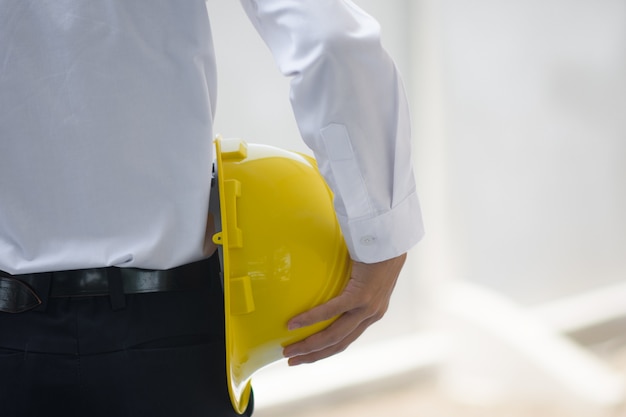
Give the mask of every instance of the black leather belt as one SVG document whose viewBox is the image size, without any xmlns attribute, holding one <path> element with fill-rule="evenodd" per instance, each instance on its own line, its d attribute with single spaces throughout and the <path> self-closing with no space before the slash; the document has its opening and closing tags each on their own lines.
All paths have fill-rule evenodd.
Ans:
<svg viewBox="0 0 626 417">
<path fill-rule="evenodd" d="M 172 269 L 166 270 L 151 270 L 132 268 L 121 268 L 113 267 L 16 275 L 11 275 L 0 272 L 0 312 L 18 313 L 33 309 L 43 304 L 48 297 L 110 296 L 113 308 L 118 309 L 124 307 L 124 294 L 132 294 L 200 289 L 209 285 L 210 276 L 208 276 L 206 267 L 201 267 L 205 260 Z"/>
</svg>

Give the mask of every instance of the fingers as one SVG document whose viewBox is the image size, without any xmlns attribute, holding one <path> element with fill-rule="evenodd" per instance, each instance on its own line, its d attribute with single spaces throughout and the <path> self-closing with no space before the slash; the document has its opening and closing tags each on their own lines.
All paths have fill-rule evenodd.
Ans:
<svg viewBox="0 0 626 417">
<path fill-rule="evenodd" d="M 291 357 L 310 353 L 322 350 L 339 343 L 348 335 L 354 331 L 359 324 L 356 320 L 350 318 L 349 313 L 343 315 L 339 319 L 323 330 L 310 336 L 305 339 L 285 347 L 283 353 L 285 357 Z"/>
<path fill-rule="evenodd" d="M 353 308 L 348 299 L 349 297 L 344 293 L 335 298 L 334 298 L 323 304 L 294 317 L 288 323 L 288 329 L 293 330 L 311 325 L 331 319 L 340 315 L 352 309 Z"/>
<path fill-rule="evenodd" d="M 284 356 L 290 358 L 289 364 L 294 365 L 313 362 L 343 351 L 371 325 L 382 317 L 387 308 L 387 304 L 379 305 L 367 305 L 345 310 L 346 306 L 340 304 L 339 311 L 344 311 L 340 317 L 327 328 L 285 348 L 283 352 Z M 310 319 L 314 321 L 316 317 L 327 317 L 325 313 L 332 314 L 330 318 L 337 315 L 330 313 L 331 308 L 324 312 L 324 305 L 319 308 L 319 316 L 312 314 Z M 312 310 L 303 315 L 308 315 Z"/>
<path fill-rule="evenodd" d="M 337 329 L 342 326 L 340 322 L 341 319 L 334 323 L 326 330 L 316 334 L 302 341 L 287 347 L 284 352 L 285 356 L 289 358 L 288 362 L 289 366 L 296 366 L 302 364 L 315 362 L 334 355 L 343 351 L 353 342 L 376 320 L 372 318 L 365 321 L 361 322 L 354 328 L 349 324 L 345 326 L 352 329 L 348 332 Z M 330 332 L 333 334 L 324 335 L 325 332 Z M 334 325 L 335 329 L 331 329 Z"/>
<path fill-rule="evenodd" d="M 360 320 L 349 312 L 354 308 L 344 301 L 347 297 L 343 294 L 326 303 L 310 310 L 296 317 L 289 322 L 288 327 L 291 330 L 310 325 L 336 317 L 341 316 L 338 319 L 325 329 L 308 337 L 301 341 L 288 346 L 284 349 L 283 354 L 286 357 L 301 355 L 321 350 L 338 343 L 354 330 L 358 325 Z"/>
</svg>

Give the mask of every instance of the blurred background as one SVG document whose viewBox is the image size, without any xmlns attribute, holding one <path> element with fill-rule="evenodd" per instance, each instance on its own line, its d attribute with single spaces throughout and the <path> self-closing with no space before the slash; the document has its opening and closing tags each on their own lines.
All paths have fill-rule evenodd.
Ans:
<svg viewBox="0 0 626 417">
<path fill-rule="evenodd" d="M 384 44 L 402 72 L 412 108 L 416 173 L 426 228 L 426 238 L 411 252 L 387 315 L 342 355 L 311 365 L 289 369 L 283 362 L 262 370 L 254 380 L 258 416 L 379 416 L 385 414 L 403 417 L 494 416 L 626 416 L 626 215 L 626 0 L 359 0 L 354 2 L 381 21 Z M 307 152 L 299 137 L 288 99 L 289 83 L 280 73 L 237 1 L 207 0 L 215 37 L 219 75 L 219 99 L 215 133 Z"/>
</svg>

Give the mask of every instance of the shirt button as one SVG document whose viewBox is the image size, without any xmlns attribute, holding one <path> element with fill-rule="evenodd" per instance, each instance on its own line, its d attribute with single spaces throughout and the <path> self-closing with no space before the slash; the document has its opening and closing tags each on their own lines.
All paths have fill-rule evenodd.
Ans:
<svg viewBox="0 0 626 417">
<path fill-rule="evenodd" d="M 374 236 L 369 235 L 361 237 L 360 242 L 362 245 L 369 246 L 374 244 L 376 239 L 376 237 Z"/>
</svg>

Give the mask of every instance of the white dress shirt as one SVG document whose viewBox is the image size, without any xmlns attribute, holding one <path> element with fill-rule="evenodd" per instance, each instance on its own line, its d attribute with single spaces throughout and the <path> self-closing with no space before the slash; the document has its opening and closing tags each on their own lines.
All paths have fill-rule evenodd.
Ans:
<svg viewBox="0 0 626 417">
<path fill-rule="evenodd" d="M 213 151 L 212 128 L 216 97 L 215 61 L 206 6 L 203 0 L 62 0 L 0 0 L 0 269 L 12 274 L 107 266 L 166 269 L 203 258 Z M 381 46 L 378 23 L 347 0 L 242 0 L 244 9 L 273 54 L 281 71 L 292 79 L 291 100 L 302 137 L 315 154 L 321 170 L 335 194 L 335 207 L 353 259 L 374 263 L 404 253 L 422 237 L 422 223 L 411 164 L 409 117 L 403 88 L 395 66 Z"/>
</svg>

